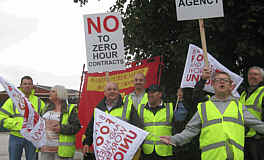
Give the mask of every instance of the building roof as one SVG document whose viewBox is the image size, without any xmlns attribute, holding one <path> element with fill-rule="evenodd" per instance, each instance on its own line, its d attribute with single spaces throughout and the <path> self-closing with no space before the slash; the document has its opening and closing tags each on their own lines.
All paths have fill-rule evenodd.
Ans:
<svg viewBox="0 0 264 160">
<path fill-rule="evenodd" d="M 35 95 L 43 99 L 48 99 L 49 95 L 49 93 L 52 87 L 48 86 L 40 85 L 34 85 L 35 93 Z M 77 98 L 78 100 L 79 95 L 79 91 L 71 89 L 67 89 L 68 95 L 69 95 L 69 99 L 75 99 Z M 6 91 L 0 91 L 0 102 L 4 102 L 9 96 L 7 95 Z M 19 88 L 21 87 L 16 87 Z"/>
</svg>

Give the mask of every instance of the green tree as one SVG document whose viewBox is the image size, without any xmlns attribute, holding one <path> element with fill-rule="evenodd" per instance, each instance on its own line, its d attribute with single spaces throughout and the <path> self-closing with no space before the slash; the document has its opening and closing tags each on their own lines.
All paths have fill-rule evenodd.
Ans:
<svg viewBox="0 0 264 160">
<path fill-rule="evenodd" d="M 124 40 L 127 60 L 131 60 L 131 54 L 137 60 L 159 55 L 163 56 L 165 65 L 163 71 L 161 82 L 166 88 L 168 94 L 175 94 L 176 90 L 179 86 L 184 68 L 189 43 L 192 43 L 201 46 L 198 20 L 182 21 L 177 21 L 176 14 L 175 0 L 169 0 L 164 1 L 152 0 L 151 1 L 145 0 L 117 0 L 115 5 L 111 9 L 112 12 L 119 12 L 123 15 L 124 33 Z M 205 27 L 208 52 L 212 53 L 215 58 L 227 67 L 233 71 L 240 74 L 245 75 L 247 68 L 253 65 L 264 66 L 263 59 L 264 50 L 263 46 L 264 38 L 264 21 L 262 17 L 264 13 L 264 1 L 250 0 L 243 0 L 239 1 L 233 0 L 223 1 L 225 17 L 208 19 L 205 20 Z M 127 5 L 125 10 L 126 3 Z"/>
</svg>

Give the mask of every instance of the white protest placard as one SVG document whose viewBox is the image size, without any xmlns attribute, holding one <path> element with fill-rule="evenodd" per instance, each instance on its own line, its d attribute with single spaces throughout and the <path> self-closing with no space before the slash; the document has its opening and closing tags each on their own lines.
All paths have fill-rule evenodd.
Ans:
<svg viewBox="0 0 264 160">
<path fill-rule="evenodd" d="M 20 132 L 26 139 L 32 142 L 35 147 L 39 148 L 45 144 L 46 142 L 45 122 L 38 114 L 34 109 L 31 104 L 22 92 L 13 85 L 5 80 L 0 75 L 0 82 L 12 100 L 13 103 L 16 107 L 22 116 L 24 116 L 24 120 L 21 131 Z"/>
<path fill-rule="evenodd" d="M 94 118 L 95 116 L 94 123 L 93 143 L 95 155 L 97 160 L 131 160 L 139 147 L 142 143 L 148 134 L 149 133 L 128 123 L 110 115 L 105 113 L 100 110 L 95 108 L 94 113 L 95 111 Z"/>
<path fill-rule="evenodd" d="M 185 20 L 201 19 L 217 17 L 224 17 L 223 4 L 222 0 L 175 0 L 176 4 L 176 8 L 177 18 L 178 21 Z"/>
<path fill-rule="evenodd" d="M 200 80 L 204 66 L 204 61 L 203 50 L 200 48 L 194 45 L 190 44 L 189 46 L 184 72 L 182 78 L 181 84 L 181 88 L 188 88 L 186 87 L 194 88 L 195 84 Z M 238 96 L 237 89 L 244 79 L 231 71 L 221 64 L 212 56 L 208 53 L 208 62 L 212 72 L 222 71 L 228 73 L 231 77 L 232 80 L 235 85 L 235 89 L 234 87 L 232 94 L 235 96 Z M 209 92 L 214 93 L 214 90 L 212 86 L 212 81 L 208 80 L 205 86 L 204 90 Z"/>
<path fill-rule="evenodd" d="M 101 72 L 108 72 L 117 70 L 121 70 L 125 69 L 124 50 L 123 35 L 123 31 L 122 20 L 120 14 L 111 12 L 111 13 L 84 15 L 85 39 L 86 37 L 86 49 L 87 61 L 88 73 Z"/>
</svg>

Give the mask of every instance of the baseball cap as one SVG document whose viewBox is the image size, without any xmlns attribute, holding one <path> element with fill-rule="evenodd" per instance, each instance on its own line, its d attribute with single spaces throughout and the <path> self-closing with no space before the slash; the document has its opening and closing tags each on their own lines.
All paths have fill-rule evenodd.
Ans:
<svg viewBox="0 0 264 160">
<path fill-rule="evenodd" d="M 146 91 L 149 92 L 157 92 L 155 91 L 159 92 L 162 92 L 162 90 L 159 85 L 155 84 L 151 85 L 149 88 L 148 87 Z"/>
</svg>

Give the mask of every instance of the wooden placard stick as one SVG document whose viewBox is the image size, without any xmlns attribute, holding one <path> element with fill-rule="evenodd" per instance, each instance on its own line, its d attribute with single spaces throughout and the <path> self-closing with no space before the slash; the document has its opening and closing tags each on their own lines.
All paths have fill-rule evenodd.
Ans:
<svg viewBox="0 0 264 160">
<path fill-rule="evenodd" d="M 110 82 L 109 72 L 106 72 L 105 76 L 106 82 L 106 83 Z"/>
<path fill-rule="evenodd" d="M 177 111 L 179 100 L 179 96 L 177 96 L 177 98 L 174 111 Z"/>
<path fill-rule="evenodd" d="M 207 50 L 206 41 L 205 32 L 204 25 L 204 21 L 203 19 L 199 19 L 200 33 L 202 45 L 203 53 L 204 57 L 205 67 L 208 67 L 208 61 Z"/>
</svg>

